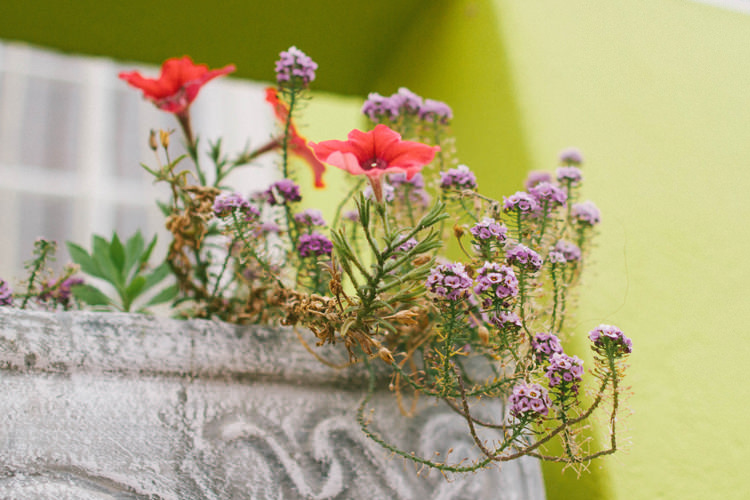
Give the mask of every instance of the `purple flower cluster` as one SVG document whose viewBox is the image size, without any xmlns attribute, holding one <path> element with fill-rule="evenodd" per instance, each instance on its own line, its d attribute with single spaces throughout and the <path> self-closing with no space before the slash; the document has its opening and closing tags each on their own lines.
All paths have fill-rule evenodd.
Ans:
<svg viewBox="0 0 750 500">
<path fill-rule="evenodd" d="M 452 189 L 458 190 L 469 189 L 475 189 L 477 186 L 477 182 L 475 174 L 465 165 L 458 165 L 457 168 L 451 169 L 446 172 L 440 172 L 441 180 L 440 187 L 445 190 Z"/>
<path fill-rule="evenodd" d="M 522 328 L 522 323 L 520 317 L 515 313 L 511 311 L 502 311 L 490 314 L 489 322 L 500 329 L 517 331 Z"/>
<path fill-rule="evenodd" d="M 519 292 L 518 281 L 512 268 L 495 263 L 485 262 L 478 272 L 474 289 L 475 293 L 479 295 L 490 295 L 491 300 L 495 298 L 503 300 L 516 296 Z"/>
<path fill-rule="evenodd" d="M 333 245 L 331 241 L 325 236 L 315 232 L 310 234 L 304 234 L 300 235 L 298 243 L 298 253 L 302 257 L 330 255 L 332 253 Z"/>
<path fill-rule="evenodd" d="M 444 124 L 448 124 L 452 120 L 453 116 L 452 110 L 446 103 L 430 99 L 425 99 L 419 111 L 419 115 L 421 119 L 427 122 L 436 122 Z"/>
<path fill-rule="evenodd" d="M 283 179 L 272 184 L 267 190 L 263 192 L 263 198 L 271 205 L 280 205 L 292 202 L 296 202 L 301 200 L 300 188 L 292 181 L 288 179 Z"/>
<path fill-rule="evenodd" d="M 516 211 L 527 213 L 535 212 L 539 207 L 536 199 L 529 193 L 523 191 L 519 191 L 508 197 L 504 196 L 503 203 L 503 208 L 505 212 Z"/>
<path fill-rule="evenodd" d="M 362 108 L 362 113 L 369 117 L 373 122 L 396 121 L 400 115 L 417 116 L 422 120 L 430 122 L 436 121 L 446 124 L 452 119 L 452 111 L 447 104 L 429 99 L 425 100 L 405 87 L 402 87 L 388 98 L 377 93 L 370 93 Z"/>
<path fill-rule="evenodd" d="M 258 209 L 250 204 L 242 195 L 236 192 L 230 193 L 221 193 L 214 199 L 213 210 L 218 217 L 225 217 L 230 215 L 236 211 L 242 212 L 248 220 L 259 217 L 260 213 Z"/>
<path fill-rule="evenodd" d="M 572 166 L 565 166 L 557 168 L 556 173 L 556 177 L 559 182 L 565 184 L 569 183 L 572 185 L 576 185 L 580 183 L 583 177 L 581 171 L 578 167 Z"/>
<path fill-rule="evenodd" d="M 397 198 L 404 203 L 409 203 L 425 207 L 429 205 L 431 198 L 425 189 L 425 185 L 424 178 L 421 173 L 416 173 L 411 179 L 407 179 L 406 174 L 400 172 L 389 175 L 388 179 L 394 190 L 394 199 Z"/>
<path fill-rule="evenodd" d="M 581 203 L 573 204 L 571 208 L 571 214 L 574 220 L 581 225 L 594 226 L 600 222 L 600 211 L 592 201 L 586 201 Z"/>
<path fill-rule="evenodd" d="M 545 374 L 549 381 L 550 388 L 561 386 L 560 390 L 570 390 L 577 393 L 578 387 L 578 382 L 582 381 L 583 369 L 583 360 L 575 356 L 569 356 L 563 353 L 555 352 L 549 358 L 549 365 Z"/>
<path fill-rule="evenodd" d="M 538 253 L 522 244 L 519 244 L 507 251 L 506 256 L 507 262 L 512 265 L 515 265 L 521 269 L 533 272 L 537 271 L 541 268 L 543 263 L 542 259 Z"/>
<path fill-rule="evenodd" d="M 12 292 L 6 280 L 0 279 L 0 306 L 13 306 L 13 296 Z"/>
<path fill-rule="evenodd" d="M 433 267 L 426 281 L 426 286 L 429 291 L 442 298 L 450 300 L 457 300 L 465 297 L 469 294 L 473 281 L 469 276 L 462 263 L 454 263 L 450 264 L 441 264 Z"/>
<path fill-rule="evenodd" d="M 620 329 L 615 326 L 603 324 L 589 332 L 589 338 L 593 343 L 594 349 L 604 355 L 611 354 L 616 357 L 620 357 L 624 355 L 632 353 L 632 342 Z"/>
<path fill-rule="evenodd" d="M 382 190 L 383 200 L 389 203 L 395 201 L 395 190 L 393 186 L 387 183 L 383 182 L 382 185 Z M 372 187 L 369 183 L 363 190 L 363 194 L 368 200 L 376 202 L 374 192 Z"/>
<path fill-rule="evenodd" d="M 507 228 L 491 218 L 484 218 L 483 220 L 474 224 L 469 230 L 476 240 L 485 241 L 491 240 L 501 244 L 507 240 Z"/>
<path fill-rule="evenodd" d="M 583 163 L 583 157 L 581 152 L 576 148 L 571 147 L 563 150 L 559 153 L 559 159 L 561 163 L 568 165 L 579 165 Z"/>
<path fill-rule="evenodd" d="M 418 242 L 419 241 L 415 238 L 410 238 L 396 248 L 396 252 L 398 253 L 402 253 L 407 252 L 417 246 Z M 395 254 L 394 257 L 396 257 Z"/>
<path fill-rule="evenodd" d="M 306 87 L 315 79 L 315 72 L 318 66 L 311 58 L 294 46 L 280 53 L 280 58 L 276 63 L 275 69 L 277 77 L 277 82 L 282 85 L 289 84 L 293 86 Z"/>
<path fill-rule="evenodd" d="M 541 182 L 529 189 L 529 194 L 535 198 L 540 205 L 546 205 L 551 208 L 557 206 L 564 206 L 567 199 L 567 194 L 561 189 L 549 182 Z"/>
<path fill-rule="evenodd" d="M 326 223 L 322 216 L 320 210 L 314 209 L 306 209 L 301 212 L 294 214 L 294 219 L 297 224 L 304 226 L 326 226 Z"/>
<path fill-rule="evenodd" d="M 508 400 L 510 407 L 510 414 L 516 418 L 528 420 L 534 420 L 540 417 L 547 415 L 552 404 L 549 398 L 547 390 L 542 386 L 538 384 L 529 384 L 524 381 L 514 387 L 511 395 Z"/>
<path fill-rule="evenodd" d="M 551 182 L 552 179 L 550 174 L 545 171 L 534 170 L 529 172 L 525 181 L 524 185 L 527 190 L 533 187 L 542 182 Z"/>
<path fill-rule="evenodd" d="M 538 363 L 548 361 L 551 356 L 556 353 L 564 353 L 563 348 L 558 337 L 551 333 L 537 333 L 532 340 L 532 347 L 534 351 L 534 357 Z"/>
<path fill-rule="evenodd" d="M 69 277 L 58 284 L 58 280 L 52 280 L 42 284 L 42 288 L 38 298 L 42 302 L 46 302 L 53 301 L 66 307 L 68 306 L 72 297 L 72 292 L 71 288 L 76 285 L 83 284 L 84 280 L 77 277 Z"/>
<path fill-rule="evenodd" d="M 579 247 L 575 244 L 571 242 L 564 240 L 559 240 L 555 245 L 550 253 L 555 252 L 561 253 L 566 262 L 570 262 L 579 261 L 582 255 Z"/>
</svg>

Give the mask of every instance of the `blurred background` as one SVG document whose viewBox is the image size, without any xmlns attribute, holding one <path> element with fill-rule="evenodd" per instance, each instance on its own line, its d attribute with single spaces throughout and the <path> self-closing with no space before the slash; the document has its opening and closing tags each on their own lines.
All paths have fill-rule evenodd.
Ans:
<svg viewBox="0 0 750 500">
<path fill-rule="evenodd" d="M 358 111 L 368 92 L 393 93 L 401 86 L 452 105 L 458 157 L 478 174 L 481 191 L 496 197 L 519 190 L 529 170 L 554 170 L 558 151 L 573 145 L 584 152 L 585 197 L 595 201 L 603 215 L 594 262 L 585 279 L 577 315 L 577 337 L 567 349 L 587 358 L 585 333 L 600 323 L 618 324 L 635 343 L 627 382 L 633 389 L 622 424 L 621 452 L 592 464 L 580 477 L 555 465 L 544 465 L 548 498 L 621 500 L 748 499 L 750 488 L 744 467 L 750 462 L 750 443 L 744 434 L 750 402 L 745 366 L 749 360 L 750 204 L 750 0 L 454 0 L 382 0 L 370 3 L 338 0 L 301 0 L 204 2 L 180 0 L 114 2 L 29 0 L 1 4 L 0 18 L 0 277 L 18 276 L 37 236 L 89 245 L 91 232 L 107 235 L 116 228 L 126 235 L 140 227 L 147 235 L 163 229 L 153 199 L 159 195 L 138 164 L 155 162 L 147 144 L 149 128 L 177 128 L 172 116 L 159 111 L 116 77 L 119 71 L 137 68 L 155 77 L 164 58 L 186 55 L 213 68 L 236 63 L 236 74 L 207 84 L 192 108 L 199 136 L 209 139 L 223 137 L 230 151 L 266 141 L 273 129 L 273 118 L 262 97 L 279 52 L 294 44 L 319 63 L 314 96 L 299 125 L 310 140 L 343 139 L 350 129 L 365 125 Z M 231 181 L 243 192 L 262 188 L 274 177 L 272 162 L 246 168 Z M 338 172 L 327 172 L 327 191 L 308 190 L 310 204 L 332 203 Z"/>
</svg>

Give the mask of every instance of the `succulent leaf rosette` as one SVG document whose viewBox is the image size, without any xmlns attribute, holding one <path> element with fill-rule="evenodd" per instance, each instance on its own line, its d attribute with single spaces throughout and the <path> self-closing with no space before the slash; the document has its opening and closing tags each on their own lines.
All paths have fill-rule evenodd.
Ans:
<svg viewBox="0 0 750 500">
<path fill-rule="evenodd" d="M 202 85 L 235 69 L 232 65 L 213 71 L 186 58 L 165 61 L 160 79 L 148 79 L 135 72 L 119 75 L 162 110 L 176 115 L 188 147 L 188 158 L 170 158 L 168 132 L 151 141 L 160 163 L 147 168 L 156 181 L 168 185 L 170 198 L 160 202 L 172 240 L 165 259 L 177 282 L 176 316 L 218 319 L 242 324 L 277 324 L 304 327 L 314 342 L 342 345 L 352 363 L 363 362 L 372 376 L 357 417 L 365 434 L 392 453 L 444 472 L 468 472 L 527 455 L 581 466 L 617 449 L 616 417 L 621 405 L 624 360 L 632 351 L 632 343 L 617 326 L 601 325 L 590 332 L 594 366 L 585 368 L 582 359 L 564 352 L 577 289 L 601 216 L 593 202 L 581 200 L 583 155 L 573 148 L 563 151 L 555 174 L 533 171 L 522 190 L 498 200 L 481 193 L 481 177 L 459 161 L 450 130 L 453 113 L 447 103 L 423 98 L 403 87 L 389 97 L 371 93 L 361 108 L 366 125 L 349 133 L 347 138 L 308 142 L 299 132 L 295 121 L 319 67 L 296 46 L 281 53 L 275 69 L 277 85 L 268 89 L 265 96 L 279 124 L 270 142 L 232 156 L 224 154 L 219 140 L 202 151 L 190 125 L 189 108 Z M 479 453 L 472 461 L 434 455 L 421 456 L 381 438 L 364 415 L 375 385 L 375 364 L 384 363 L 393 373 L 391 389 L 399 394 L 408 391 L 440 399 L 462 416 Z M 331 207 L 302 208 L 306 188 L 295 181 L 295 170 L 305 163 L 314 173 L 314 188 L 322 188 L 327 165 L 349 173 L 349 192 L 330 192 Z M 277 154 L 279 180 L 255 192 L 241 192 L 226 185 L 227 174 L 267 154 Z M 581 432 L 594 415 L 604 412 L 609 423 L 610 439 L 597 451 Z M 480 399 L 498 398 L 507 403 L 504 414 L 476 416 Z M 500 429 L 503 439 L 485 443 L 475 431 L 482 426 Z M 0 281 L 0 303 L 13 303 L 6 283 Z"/>
</svg>

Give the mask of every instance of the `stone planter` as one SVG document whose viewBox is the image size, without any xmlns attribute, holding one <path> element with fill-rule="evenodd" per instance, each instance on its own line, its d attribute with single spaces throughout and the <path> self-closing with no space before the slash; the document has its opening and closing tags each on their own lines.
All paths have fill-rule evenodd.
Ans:
<svg viewBox="0 0 750 500">
<path fill-rule="evenodd" d="M 435 472 L 417 477 L 414 466 L 392 456 L 362 434 L 354 415 L 365 388 L 362 368 L 335 371 L 319 363 L 304 348 L 291 330 L 239 326 L 196 320 L 186 322 L 128 314 L 48 313 L 1 309 L 0 314 L 0 498 L 17 499 L 380 499 L 496 499 L 541 500 L 545 498 L 539 463 L 531 458 L 504 464 L 501 472 L 495 469 L 454 477 L 451 483 Z M 425 401 L 417 418 L 401 417 L 394 396 L 384 388 L 373 400 L 375 430 L 420 454 L 454 447 L 453 457 L 460 458 L 474 453 L 462 419 L 444 405 Z M 488 411 L 503 411 L 501 406 L 488 406 Z"/>
</svg>

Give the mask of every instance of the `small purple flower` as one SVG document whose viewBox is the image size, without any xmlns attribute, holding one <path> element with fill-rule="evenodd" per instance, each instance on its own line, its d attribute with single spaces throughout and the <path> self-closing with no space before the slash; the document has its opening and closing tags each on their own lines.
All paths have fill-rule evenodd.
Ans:
<svg viewBox="0 0 750 500">
<path fill-rule="evenodd" d="M 489 320 L 490 323 L 499 328 L 505 330 L 517 331 L 522 328 L 522 324 L 521 320 L 517 314 L 511 311 L 499 311 L 501 312 L 491 314 Z"/>
<path fill-rule="evenodd" d="M 390 96 L 391 101 L 398 106 L 398 108 L 402 114 L 417 114 L 422 107 L 423 102 L 423 98 L 411 91 L 405 87 L 400 87 L 397 93 Z"/>
<path fill-rule="evenodd" d="M 410 186 L 415 189 L 425 189 L 425 184 L 423 175 L 419 172 L 414 175 L 411 179 L 407 179 L 406 173 L 400 172 L 396 172 L 398 173 L 393 173 L 388 176 L 388 181 L 392 186 L 397 187 L 404 185 Z"/>
<path fill-rule="evenodd" d="M 490 297 L 504 300 L 517 295 L 519 291 L 518 285 L 518 281 L 512 268 L 495 263 L 485 262 L 478 272 L 474 289 L 475 293 L 480 295 L 489 293 Z"/>
<path fill-rule="evenodd" d="M 272 184 L 264 193 L 265 200 L 271 205 L 281 205 L 292 202 L 297 202 L 301 200 L 300 188 L 292 181 L 288 179 L 283 179 Z"/>
<path fill-rule="evenodd" d="M 539 207 L 536 199 L 528 193 L 523 191 L 519 191 L 508 197 L 504 197 L 503 206 L 504 211 L 508 212 L 513 211 L 518 211 L 524 213 L 528 213 L 535 212 Z"/>
<path fill-rule="evenodd" d="M 322 216 L 320 210 L 314 209 L 305 209 L 304 211 L 294 214 L 294 219 L 299 225 L 306 226 L 326 226 L 326 223 Z"/>
<path fill-rule="evenodd" d="M 538 363 L 548 361 L 551 356 L 556 353 L 563 353 L 563 348 L 558 337 L 551 333 L 537 333 L 532 340 L 532 345 L 534 352 L 534 357 Z"/>
<path fill-rule="evenodd" d="M 349 220 L 353 222 L 360 222 L 359 213 L 357 210 L 350 210 L 343 213 L 342 216 L 343 219 Z"/>
<path fill-rule="evenodd" d="M 300 235 L 298 243 L 298 251 L 301 257 L 330 255 L 332 253 L 333 245 L 331 241 L 325 236 L 319 233 L 313 233 L 309 234 L 304 234 Z"/>
<path fill-rule="evenodd" d="M 260 213 L 258 209 L 250 204 L 242 195 L 236 192 L 229 193 L 225 192 L 219 194 L 215 199 L 213 206 L 214 213 L 219 217 L 225 217 L 230 215 L 236 211 L 243 213 L 248 220 L 259 217 Z"/>
<path fill-rule="evenodd" d="M 39 300 L 42 302 L 47 302 L 52 301 L 65 307 L 68 306 L 72 297 L 72 292 L 71 288 L 76 285 L 83 284 L 84 280 L 77 277 L 69 277 L 61 282 L 58 287 L 58 280 L 53 280 L 43 283 L 39 296 Z"/>
<path fill-rule="evenodd" d="M 553 249 L 548 253 L 547 258 L 547 262 L 553 265 L 563 265 L 567 263 L 567 261 L 564 254 L 561 252 Z"/>
<path fill-rule="evenodd" d="M 516 266 L 523 270 L 534 272 L 539 270 L 542 266 L 543 262 L 538 253 L 522 244 L 519 244 L 507 251 L 506 258 L 508 263 Z"/>
<path fill-rule="evenodd" d="M 573 204 L 571 208 L 571 215 L 574 221 L 581 225 L 594 226 L 600 222 L 600 211 L 592 201 L 586 201 L 581 203 Z"/>
<path fill-rule="evenodd" d="M 528 190 L 533 187 L 542 182 L 549 182 L 552 180 L 551 176 L 548 172 L 544 171 L 535 170 L 529 172 L 526 179 L 524 183 L 524 187 Z"/>
<path fill-rule="evenodd" d="M 465 297 L 469 294 L 473 281 L 469 276 L 462 263 L 455 263 L 451 264 L 441 264 L 433 267 L 426 281 L 426 286 L 429 291 L 442 298 L 450 300 L 457 300 Z"/>
<path fill-rule="evenodd" d="M 294 46 L 280 53 L 280 58 L 276 63 L 275 69 L 277 76 L 277 82 L 282 85 L 289 84 L 293 86 L 307 87 L 315 78 L 315 72 L 318 66 L 311 58 Z"/>
<path fill-rule="evenodd" d="M 361 110 L 362 113 L 367 116 L 374 122 L 380 122 L 386 119 L 393 122 L 399 115 L 399 105 L 392 99 L 373 92 L 369 94 L 367 99 L 364 103 Z"/>
<path fill-rule="evenodd" d="M 418 240 L 415 238 L 410 238 L 396 248 L 396 252 L 398 253 L 402 253 L 407 252 L 412 249 L 418 244 Z M 392 256 L 395 258 L 396 256 L 397 255 Z"/>
<path fill-rule="evenodd" d="M 559 159 L 561 163 L 568 165 L 579 165 L 583 163 L 583 157 L 581 152 L 576 148 L 571 147 L 563 150 L 559 153 Z"/>
<path fill-rule="evenodd" d="M 556 177 L 559 183 L 565 184 L 576 185 L 580 183 L 583 177 L 581 171 L 578 167 L 572 166 L 565 166 L 557 168 L 556 173 Z"/>
<path fill-rule="evenodd" d="M 589 332 L 589 338 L 593 343 L 593 348 L 603 355 L 610 353 L 616 357 L 620 357 L 624 355 L 632 353 L 632 341 L 616 326 L 601 324 L 593 330 Z"/>
<path fill-rule="evenodd" d="M 465 165 L 458 165 L 456 169 L 451 169 L 446 172 L 441 172 L 441 182 L 440 187 L 445 190 L 452 189 L 458 190 L 469 189 L 475 189 L 477 186 L 476 175 Z"/>
<path fill-rule="evenodd" d="M 471 227 L 470 230 L 475 239 L 482 241 L 492 240 L 501 243 L 505 242 L 507 238 L 507 228 L 491 218 L 484 218 L 482 221 L 478 222 Z"/>
<path fill-rule="evenodd" d="M 549 365 L 545 374 L 549 381 L 549 386 L 552 388 L 559 386 L 561 391 L 570 390 L 577 393 L 578 387 L 578 382 L 582 381 L 583 369 L 583 360 L 575 356 L 569 356 L 563 353 L 554 352 L 549 358 Z"/>
<path fill-rule="evenodd" d="M 510 414 L 517 418 L 527 420 L 534 420 L 547 415 L 552 404 L 549 398 L 547 390 L 539 384 L 530 384 L 522 382 L 514 387 L 511 395 L 508 400 L 510 407 Z"/>
<path fill-rule="evenodd" d="M 13 296 L 12 292 L 6 280 L 0 279 L 0 306 L 13 306 Z"/>
<path fill-rule="evenodd" d="M 425 99 L 419 110 L 419 117 L 426 122 L 438 122 L 443 124 L 447 124 L 452 120 L 453 116 L 452 110 L 446 103 L 430 99 Z"/>
<path fill-rule="evenodd" d="M 551 208 L 557 206 L 565 206 L 567 198 L 567 194 L 561 189 L 549 182 L 541 182 L 529 189 L 529 193 L 536 199 L 540 206 L 546 205 Z"/>
<path fill-rule="evenodd" d="M 580 260 L 582 255 L 579 247 L 575 244 L 566 240 L 560 240 L 554 245 L 553 251 L 562 253 L 566 261 L 571 262 Z"/>
<path fill-rule="evenodd" d="M 274 234 L 278 234 L 282 231 L 279 225 L 273 222 L 265 222 L 260 224 L 259 229 L 263 235 Z"/>
<path fill-rule="evenodd" d="M 395 198 L 395 190 L 393 186 L 387 183 L 383 182 L 382 185 L 382 190 L 383 200 L 386 202 L 393 202 Z M 371 185 L 369 184 L 364 188 L 363 193 L 364 197 L 371 201 L 375 201 L 374 193 Z"/>
</svg>

